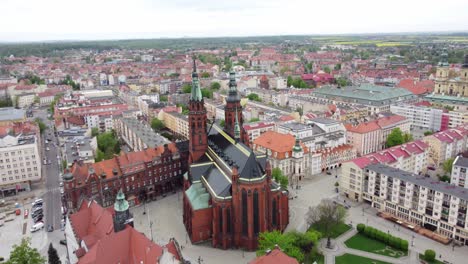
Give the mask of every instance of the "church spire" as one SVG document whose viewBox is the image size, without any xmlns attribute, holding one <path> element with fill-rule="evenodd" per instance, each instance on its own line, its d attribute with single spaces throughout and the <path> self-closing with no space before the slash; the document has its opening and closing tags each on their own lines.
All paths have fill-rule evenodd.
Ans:
<svg viewBox="0 0 468 264">
<path fill-rule="evenodd" d="M 293 147 L 293 151 L 296 152 L 301 152 L 302 150 L 302 146 L 301 148 L 300 142 L 298 136 L 296 136 L 295 142 L 295 146 Z"/>
<path fill-rule="evenodd" d="M 198 77 L 198 73 L 197 73 L 195 57 L 193 59 L 193 63 L 192 82 L 192 86 L 190 100 L 197 101 L 201 101 L 202 99 L 202 95 Z"/>
</svg>

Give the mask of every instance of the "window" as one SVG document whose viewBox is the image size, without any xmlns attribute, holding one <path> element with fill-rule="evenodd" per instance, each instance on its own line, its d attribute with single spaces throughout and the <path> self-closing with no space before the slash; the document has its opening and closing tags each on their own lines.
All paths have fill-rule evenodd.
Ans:
<svg viewBox="0 0 468 264">
<path fill-rule="evenodd" d="M 259 195 L 257 190 L 254 191 L 253 202 L 253 208 L 254 216 L 253 214 L 254 222 L 254 233 L 256 236 L 259 232 Z"/>
<path fill-rule="evenodd" d="M 242 191 L 242 233 L 245 237 L 248 233 L 248 218 L 247 211 L 248 213 L 247 206 L 247 193 L 244 188 Z"/>
</svg>

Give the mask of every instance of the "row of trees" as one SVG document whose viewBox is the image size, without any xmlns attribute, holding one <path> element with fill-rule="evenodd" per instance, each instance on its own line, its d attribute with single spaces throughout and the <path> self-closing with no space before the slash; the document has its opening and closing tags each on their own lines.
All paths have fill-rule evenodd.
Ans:
<svg viewBox="0 0 468 264">
<path fill-rule="evenodd" d="M 260 102 L 262 101 L 259 96 L 258 94 L 254 93 L 250 93 L 247 97 L 249 100 L 254 101 Z"/>
<path fill-rule="evenodd" d="M 357 225 L 357 229 L 359 233 L 373 239 L 375 239 L 392 247 L 400 249 L 406 252 L 408 251 L 408 247 L 409 245 L 408 241 L 391 235 L 380 230 L 374 228 L 370 226 L 367 226 L 361 223 Z"/>
</svg>

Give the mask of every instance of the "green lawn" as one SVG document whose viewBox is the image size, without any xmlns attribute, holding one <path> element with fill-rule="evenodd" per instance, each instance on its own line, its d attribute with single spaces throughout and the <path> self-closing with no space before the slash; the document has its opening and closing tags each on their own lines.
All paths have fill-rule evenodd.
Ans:
<svg viewBox="0 0 468 264">
<path fill-rule="evenodd" d="M 419 259 L 423 261 L 425 262 L 423 263 L 432 264 L 442 264 L 445 263 L 436 259 L 435 260 L 431 262 L 424 260 L 424 254 L 419 254 Z"/>
<path fill-rule="evenodd" d="M 392 264 L 390 263 L 389 263 L 377 260 L 359 256 L 350 254 L 344 254 L 344 255 L 336 257 L 335 258 L 335 264 Z"/>
<path fill-rule="evenodd" d="M 331 238 L 336 238 L 343 234 L 352 228 L 348 225 L 344 223 L 342 223 L 331 230 Z M 324 234 L 323 229 L 324 231 L 323 227 L 315 224 L 314 224 L 309 228 L 312 229 L 313 229 L 322 233 L 322 235 Z"/>
<path fill-rule="evenodd" d="M 408 254 L 402 250 L 396 249 L 381 242 L 377 240 L 372 239 L 358 233 L 352 237 L 345 241 L 345 245 L 349 248 L 360 250 L 368 252 L 396 258 L 402 257 Z"/>
</svg>

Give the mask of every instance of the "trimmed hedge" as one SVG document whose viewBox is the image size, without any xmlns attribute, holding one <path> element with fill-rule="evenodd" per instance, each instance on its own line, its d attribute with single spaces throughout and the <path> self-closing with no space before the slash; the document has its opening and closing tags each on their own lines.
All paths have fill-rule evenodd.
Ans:
<svg viewBox="0 0 468 264">
<path fill-rule="evenodd" d="M 424 258 L 425 260 L 430 262 L 435 260 L 436 254 L 436 252 L 434 250 L 428 249 L 426 250 L 425 250 L 424 254 Z"/>
<path fill-rule="evenodd" d="M 400 249 L 406 252 L 408 251 L 409 244 L 408 241 L 391 235 L 380 230 L 374 228 L 370 226 L 367 226 L 361 223 L 360 222 L 357 226 L 357 231 L 362 234 L 369 238 L 377 240 L 390 246 L 395 248 Z"/>
</svg>

